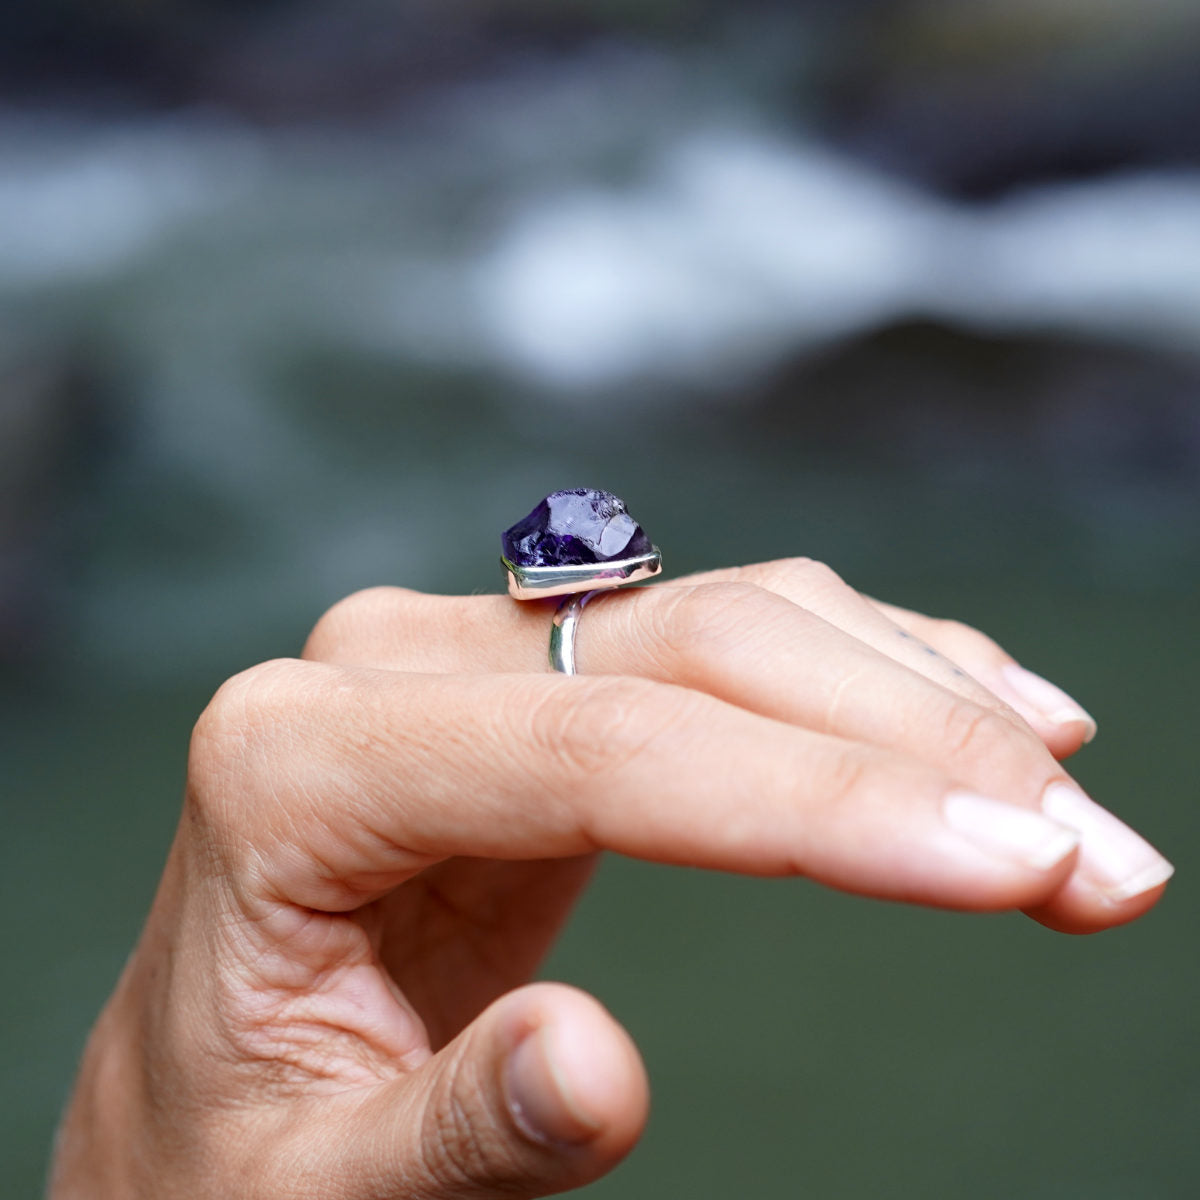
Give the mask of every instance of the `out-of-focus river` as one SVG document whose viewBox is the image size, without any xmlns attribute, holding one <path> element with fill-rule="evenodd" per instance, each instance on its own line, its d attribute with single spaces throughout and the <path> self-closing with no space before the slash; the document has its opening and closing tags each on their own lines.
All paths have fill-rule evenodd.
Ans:
<svg viewBox="0 0 1200 1200">
<path fill-rule="evenodd" d="M 214 609 L 266 628 L 275 617 L 267 592 L 284 591 L 310 608 L 327 588 L 390 559 L 434 583 L 462 583 L 464 557 L 441 521 L 396 519 L 431 507 L 465 529 L 485 493 L 512 510 L 524 505 L 531 468 L 557 479 L 546 453 L 556 427 L 629 425 L 626 442 L 698 405 L 713 423 L 753 424 L 763 383 L 791 362 L 813 362 L 880 329 L 920 320 L 958 333 L 965 347 L 1059 341 L 1085 361 L 1090 343 L 1133 351 L 1155 390 L 1139 405 L 1127 370 L 1115 396 L 1046 396 L 1019 434 L 1077 455 L 1121 456 L 1121 435 L 1095 426 L 1125 422 L 1136 461 L 1146 437 L 1171 445 L 1171 462 L 1120 463 L 1195 509 L 1200 450 L 1196 347 L 1200 345 L 1200 173 L 1148 172 L 1032 190 L 973 207 L 937 199 L 721 104 L 691 105 L 669 67 L 639 58 L 599 56 L 574 70 L 449 92 L 405 124 L 267 133 L 203 115 L 97 123 L 12 113 L 0 125 L 0 361 L 9 376 L 4 454 L 12 463 L 6 535 L 14 572 L 52 569 L 20 540 L 47 487 L 73 493 L 72 481 L 53 478 L 79 421 L 89 465 L 85 556 L 166 521 L 189 549 L 186 571 L 156 549 L 127 573 L 99 567 L 72 591 L 72 626 L 87 647 L 147 666 L 209 651 Z M 465 482 L 426 442 L 447 405 L 467 405 L 468 418 L 453 417 L 455 455 L 478 456 Z M 879 380 L 879 421 L 854 430 L 863 447 L 890 431 L 886 377 Z M 1194 538 L 1160 530 L 1169 565 L 1195 551 Z M 255 541 L 255 554 L 232 552 L 224 512 Z M 969 423 L 977 399 L 947 399 Z M 800 395 L 790 422 L 803 434 L 807 415 Z M 101 451 L 88 439 L 97 422 L 109 435 Z M 934 421 L 941 398 L 911 419 Z M 1108 528 L 1110 502 L 1091 514 Z M 1164 362 L 1179 378 L 1158 385 Z"/>
</svg>

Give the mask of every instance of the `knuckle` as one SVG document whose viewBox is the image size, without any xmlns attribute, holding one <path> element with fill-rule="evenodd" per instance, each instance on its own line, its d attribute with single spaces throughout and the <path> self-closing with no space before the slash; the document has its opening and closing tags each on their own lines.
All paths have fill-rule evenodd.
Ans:
<svg viewBox="0 0 1200 1200">
<path fill-rule="evenodd" d="M 835 759 L 822 789 L 824 799 L 835 810 L 851 805 L 858 796 L 868 789 L 872 775 L 872 766 L 870 756 L 849 748 Z"/>
<path fill-rule="evenodd" d="M 520 1153 L 492 1115 L 483 1099 L 486 1094 L 486 1083 L 481 1080 L 466 1088 L 458 1076 L 465 1068 L 461 1067 L 435 1089 L 426 1100 L 422 1131 L 419 1142 L 423 1170 L 437 1192 L 448 1194 L 487 1188 L 496 1194 L 523 1175 Z"/>
<path fill-rule="evenodd" d="M 661 686 L 644 680 L 621 677 L 596 677 L 573 687 L 559 688 L 530 707 L 528 715 L 535 752 L 557 762 L 570 778 L 604 776 L 616 772 L 638 757 L 672 717 L 672 705 Z"/>
<path fill-rule="evenodd" d="M 1014 736 L 1020 736 L 1012 723 L 995 711 L 965 702 L 954 702 L 946 711 L 943 730 L 944 744 L 949 755 L 955 759 L 969 759 L 976 762 L 986 762 L 998 759 L 1010 749 Z"/>
<path fill-rule="evenodd" d="M 309 636 L 303 652 L 305 659 L 336 661 L 343 653 L 385 622 L 393 622 L 413 605 L 419 594 L 408 589 L 380 586 L 355 592 L 337 602 L 320 617 Z"/>
<path fill-rule="evenodd" d="M 837 572 L 826 563 L 806 556 L 797 556 L 762 564 L 756 568 L 754 578 L 769 590 L 787 594 L 818 595 L 843 590 L 848 586 Z"/>
<path fill-rule="evenodd" d="M 965 622 L 951 618 L 935 618 L 933 627 L 940 643 L 947 646 L 961 647 L 972 647 L 976 649 L 982 649 L 999 654 L 999 647 L 989 637 Z"/>
<path fill-rule="evenodd" d="M 664 602 L 657 610 L 652 627 L 654 642 L 676 658 L 693 656 L 698 645 L 711 649 L 714 643 L 722 644 L 735 643 L 756 627 L 756 619 L 766 599 L 765 590 L 751 583 L 726 582 L 700 584 L 692 588 L 673 590 L 663 589 L 661 595 Z"/>
<path fill-rule="evenodd" d="M 796 556 L 788 559 L 780 560 L 778 564 L 781 571 L 792 576 L 800 576 L 815 582 L 833 585 L 841 585 L 843 581 L 840 575 L 825 562 L 806 556 Z"/>
<path fill-rule="evenodd" d="M 223 683 L 201 714 L 193 729 L 189 753 L 189 801 L 203 808 L 243 795 L 257 775 L 264 743 L 277 729 L 294 697 L 295 660 L 279 659 L 262 663 L 241 672 Z"/>
<path fill-rule="evenodd" d="M 214 748 L 221 752 L 230 746 L 244 745 L 254 731 L 261 727 L 270 710 L 276 707 L 281 693 L 287 690 L 295 664 L 293 660 L 277 659 L 258 664 L 235 675 L 221 685 L 199 717 L 193 732 L 193 747 Z"/>
<path fill-rule="evenodd" d="M 942 635 L 950 639 L 961 639 L 971 637 L 979 637 L 978 632 L 964 622 L 953 618 L 932 618 L 934 628 Z"/>
</svg>

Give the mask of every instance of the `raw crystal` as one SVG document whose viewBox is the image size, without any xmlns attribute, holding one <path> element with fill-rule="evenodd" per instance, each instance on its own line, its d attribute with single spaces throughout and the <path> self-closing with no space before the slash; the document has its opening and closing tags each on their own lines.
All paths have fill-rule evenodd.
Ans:
<svg viewBox="0 0 1200 1200">
<path fill-rule="evenodd" d="M 653 548 L 648 537 L 619 498 L 608 492 L 590 489 L 571 489 L 552 493 L 539 503 L 532 512 L 502 535 L 503 555 L 513 564 L 519 566 L 562 566 L 601 563 L 649 554 Z"/>
</svg>

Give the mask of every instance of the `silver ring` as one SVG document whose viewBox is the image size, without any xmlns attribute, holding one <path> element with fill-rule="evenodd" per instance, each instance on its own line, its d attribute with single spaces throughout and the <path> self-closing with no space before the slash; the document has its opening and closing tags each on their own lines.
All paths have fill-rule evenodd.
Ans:
<svg viewBox="0 0 1200 1200">
<path fill-rule="evenodd" d="M 598 590 L 592 590 L 587 592 L 569 596 L 558 606 L 552 621 L 549 646 L 549 659 L 553 669 L 567 675 L 577 675 L 575 656 L 575 638 L 579 618 L 584 608 Z"/>
<path fill-rule="evenodd" d="M 580 615 L 591 598 L 599 592 L 653 578 L 662 571 L 662 556 L 616 495 L 592 489 L 573 489 L 549 494 L 528 516 L 503 533 L 501 565 L 505 568 L 509 594 L 520 601 L 564 596 L 552 620 L 548 658 L 553 669 L 568 675 L 576 675 L 575 640 Z"/>
</svg>

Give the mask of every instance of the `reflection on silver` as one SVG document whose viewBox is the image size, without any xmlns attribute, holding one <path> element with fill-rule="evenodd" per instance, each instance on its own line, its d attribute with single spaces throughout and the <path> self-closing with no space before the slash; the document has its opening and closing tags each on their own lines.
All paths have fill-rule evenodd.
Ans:
<svg viewBox="0 0 1200 1200">
<path fill-rule="evenodd" d="M 649 579 L 659 574 L 662 568 L 661 554 L 656 546 L 644 555 L 602 563 L 562 566 L 519 566 L 502 557 L 501 562 L 506 571 L 509 595 L 520 600 L 546 598 L 617 587 Z"/>
<path fill-rule="evenodd" d="M 570 596 L 560 604 L 553 618 L 549 647 L 550 664 L 554 670 L 567 675 L 577 674 L 575 659 L 575 639 L 579 616 L 583 609 L 598 591 L 594 590 Z"/>
</svg>

